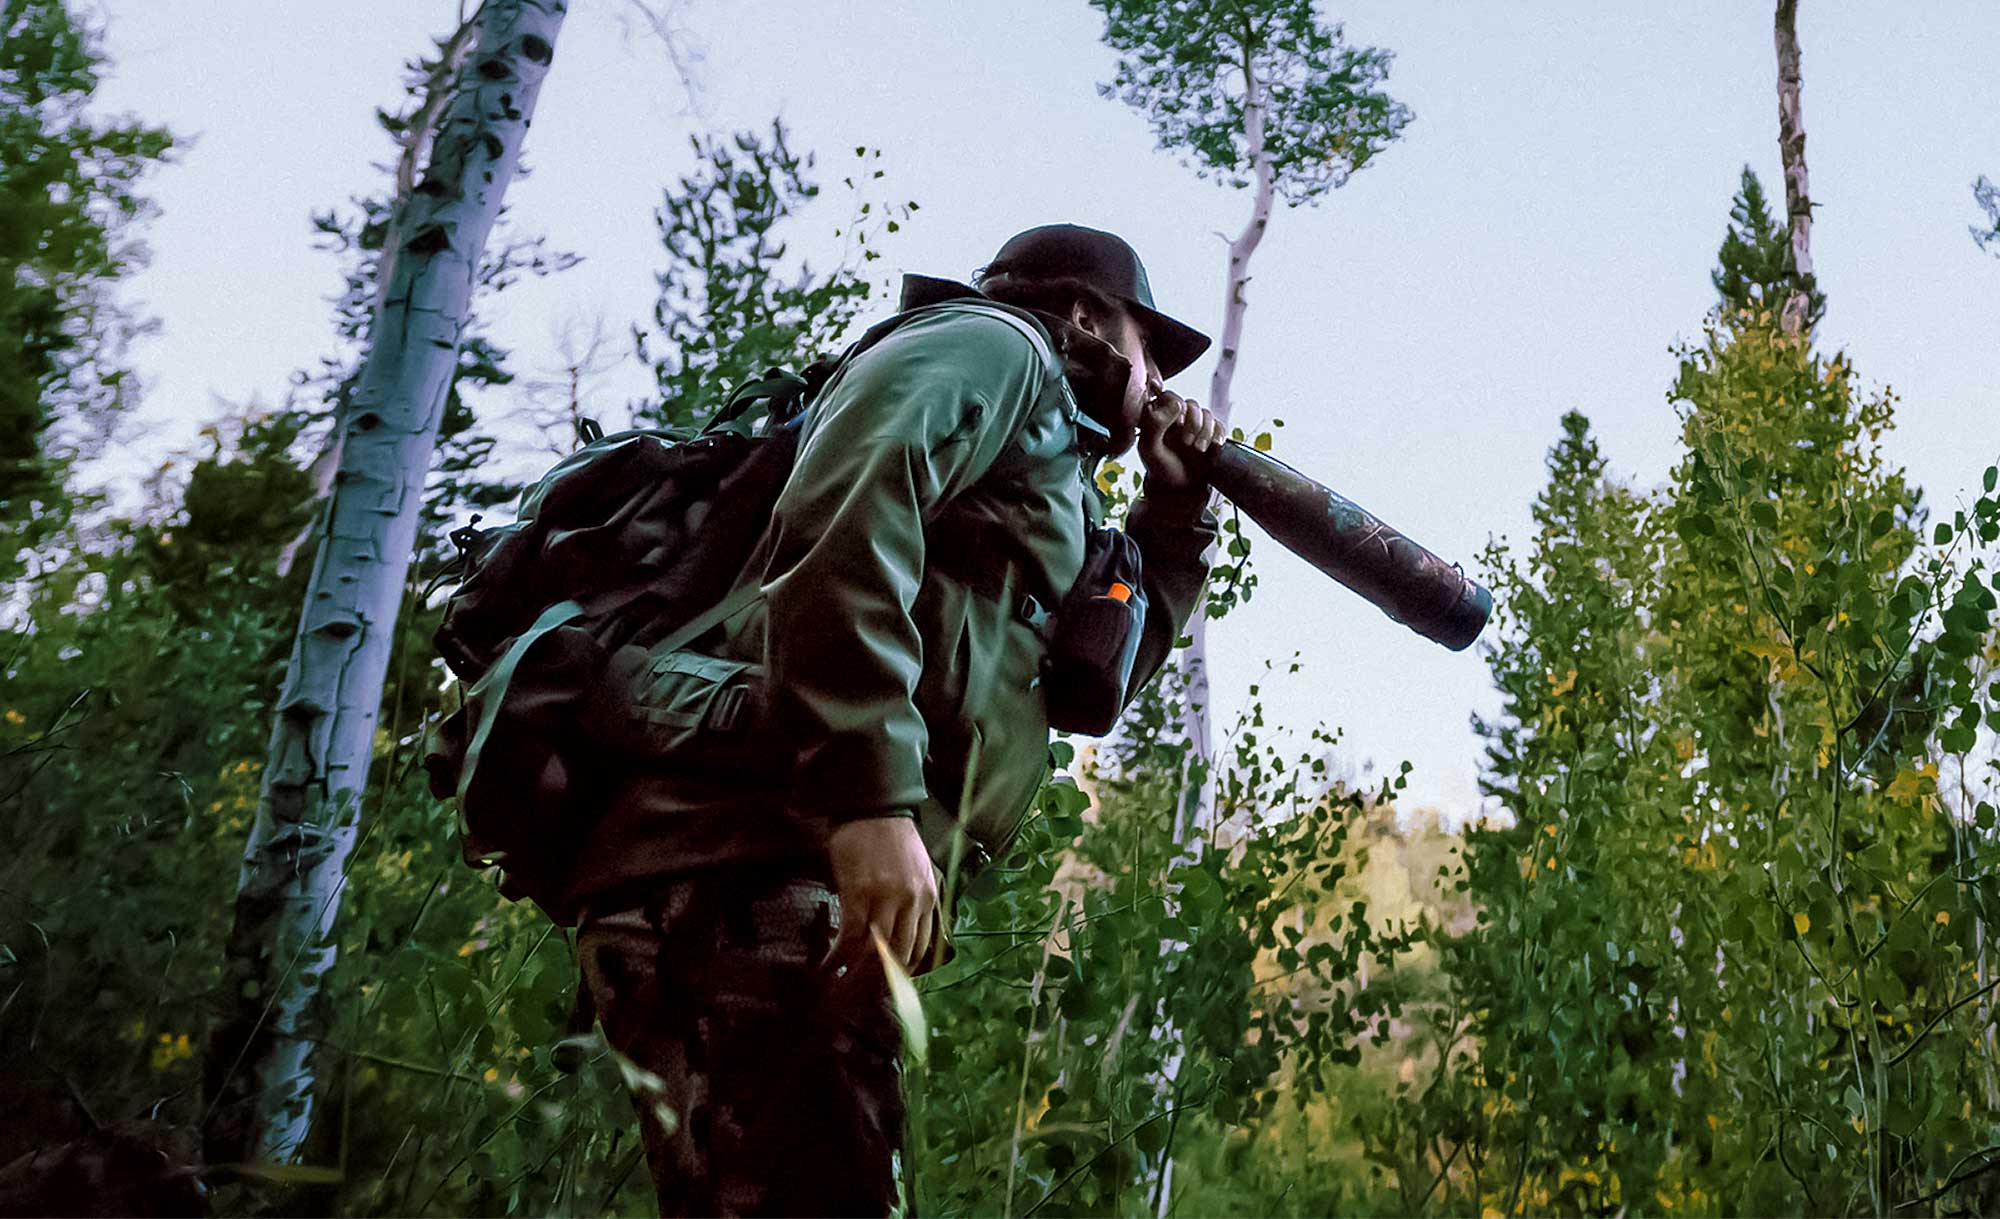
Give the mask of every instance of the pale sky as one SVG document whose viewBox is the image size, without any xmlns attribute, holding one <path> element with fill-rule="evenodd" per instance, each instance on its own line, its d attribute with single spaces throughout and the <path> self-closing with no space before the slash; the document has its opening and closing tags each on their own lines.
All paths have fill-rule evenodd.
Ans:
<svg viewBox="0 0 2000 1219">
<path fill-rule="evenodd" d="M 1241 426 L 1282 417 L 1275 451 L 1444 556 L 1471 564 L 1490 536 L 1524 538 L 1561 413 L 1587 412 L 1617 470 L 1651 487 L 1676 459 L 1672 346 L 1696 335 L 1713 296 L 1708 276 L 1744 162 L 1781 198 L 1769 1 L 1345 0 L 1324 10 L 1355 40 L 1397 53 L 1388 89 L 1416 112 L 1403 140 L 1315 209 L 1280 210 L 1254 260 L 1235 414 Z M 1141 117 L 1094 94 L 1113 62 L 1085 0 L 688 0 L 681 20 L 703 57 L 697 114 L 657 45 L 621 30 L 618 0 L 575 0 L 526 147 L 534 172 L 508 195 L 518 224 L 586 257 L 573 272 L 502 296 L 491 320 L 524 373 L 554 366 L 552 331 L 561 318 L 602 312 L 617 333 L 649 311 L 659 253 L 650 216 L 662 186 L 690 167 L 689 133 L 790 123 L 796 147 L 818 150 L 827 194 L 795 229 L 796 249 L 822 264 L 839 255 L 831 231 L 849 218 L 839 181 L 859 144 L 880 148 L 884 193 L 922 209 L 884 248 L 884 270 L 965 277 L 1018 228 L 1066 220 L 1119 231 L 1142 253 L 1161 307 L 1212 333 L 1220 327 L 1225 236 L 1243 226 L 1248 196 L 1203 182 L 1154 145 Z M 371 112 L 400 98 L 398 67 L 455 19 L 456 0 L 100 0 L 116 65 L 101 97 L 194 140 L 150 186 L 164 213 L 148 232 L 155 259 L 133 288 L 164 329 L 137 350 L 151 429 L 126 460 L 153 468 L 230 401 L 281 397 L 287 373 L 329 350 L 333 260 L 312 249 L 309 213 L 376 188 L 386 147 Z M 1831 301 L 1821 340 L 1901 398 L 1890 450 L 1938 505 L 1950 506 L 2000 453 L 2000 264 L 1971 243 L 1973 177 L 2000 174 L 2000 84 L 1992 68 L 2000 15 L 1989 0 L 1803 0 L 1800 18 L 1816 268 Z M 1302 653 L 1303 672 L 1265 685 L 1268 720 L 1303 730 L 1317 719 L 1341 729 L 1347 765 L 1415 763 L 1407 802 L 1463 813 L 1477 806 L 1471 711 L 1498 706 L 1477 653 L 1446 653 L 1266 542 L 1257 598 L 1211 631 L 1219 714 L 1226 720 L 1265 661 Z M 606 415 L 643 383 L 631 366 L 606 383 Z M 1175 385 L 1199 399 L 1211 366 L 1204 360 Z"/>
</svg>

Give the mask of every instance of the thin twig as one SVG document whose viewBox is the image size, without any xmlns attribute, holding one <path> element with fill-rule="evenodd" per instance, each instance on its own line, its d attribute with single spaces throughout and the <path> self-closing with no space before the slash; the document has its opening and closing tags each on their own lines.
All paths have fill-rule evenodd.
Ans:
<svg viewBox="0 0 2000 1219">
<path fill-rule="evenodd" d="M 649 2 L 645 0 L 628 0 L 628 6 L 660 41 L 683 89 L 688 110 L 698 117 L 706 117 L 702 86 L 697 67 L 703 58 L 699 47 L 692 45 L 687 32 L 674 24 L 672 10 L 676 5 Z"/>
<path fill-rule="evenodd" d="M 1904 1209 L 1937 1200 L 1959 1185 L 2000 1167 L 2000 1146 L 1992 1146 L 1970 1154 L 1959 1161 L 1960 1165 L 1975 1156 L 1991 1156 L 1977 1167 L 1963 1173 L 1958 1173 L 1946 1180 L 1942 1186 L 1932 1192 L 1912 1200 L 1897 1204 L 1896 1209 Z"/>
<path fill-rule="evenodd" d="M 1129 1128 L 1122 1134 L 1113 1139 L 1089 1159 L 1080 1164 L 1049 1190 L 1034 1206 L 1023 1212 L 1022 1219 L 1031 1219 L 1080 1175 L 1090 1169 L 1099 1161 L 1138 1132 L 1160 1120 L 1172 1117 L 1185 1110 L 1203 1105 L 1214 1090 L 1213 1084 L 1199 1098 L 1153 1115 Z"/>
<path fill-rule="evenodd" d="M 2000 986 L 2000 976 L 1992 981 L 1953 1002 L 1935 1015 L 1905 1048 L 1889 1059 L 1885 1067 L 1894 1068 L 1916 1051 L 1936 1026 L 1956 1011 Z"/>
</svg>

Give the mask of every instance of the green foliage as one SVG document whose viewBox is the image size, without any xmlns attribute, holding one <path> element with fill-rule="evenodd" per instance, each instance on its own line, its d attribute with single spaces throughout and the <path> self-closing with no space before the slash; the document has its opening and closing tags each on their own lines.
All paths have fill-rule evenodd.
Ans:
<svg viewBox="0 0 2000 1219">
<path fill-rule="evenodd" d="M 301 532 L 309 519 L 312 491 L 310 476 L 298 466 L 293 456 L 304 417 L 296 412 L 252 412 L 208 426 L 201 435 L 210 450 L 191 466 L 177 503 L 155 502 L 136 520 L 118 530 L 129 538 L 132 577 L 154 591 L 181 622 L 191 624 L 216 611 L 218 589 L 256 590 L 237 602 L 277 627 L 303 592 L 305 568 L 300 564 L 279 575 L 276 557 Z M 284 660 L 282 651 L 267 658 L 275 664 Z"/>
<path fill-rule="evenodd" d="M 659 291 L 651 331 L 634 327 L 639 356 L 653 366 L 658 397 L 633 406 L 636 419 L 647 426 L 689 426 L 733 387 L 774 367 L 798 367 L 835 342 L 854 323 L 871 290 L 861 270 L 881 256 L 869 243 L 898 230 L 918 205 L 883 206 L 872 200 L 861 201 L 847 232 L 851 252 L 843 264 L 823 276 L 789 258 L 783 230 L 819 193 L 812 154 L 793 152 L 783 121 L 774 120 L 768 137 L 752 131 L 690 139 L 700 167 L 666 191 L 654 218 L 668 262 L 655 277 Z M 856 172 L 870 182 L 880 179 L 879 151 L 858 147 Z M 852 173 L 843 182 L 858 192 Z"/>
<path fill-rule="evenodd" d="M 1667 489 L 1642 497 L 1611 479 L 1580 415 L 1566 418 L 1527 554 L 1491 551 L 1501 641 L 1489 656 L 1504 712 L 1488 724 L 1488 789 L 1502 811 L 1466 837 L 1464 880 L 1482 912 L 1472 931 L 1436 939 L 1452 989 L 1428 1019 L 1439 1053 L 1430 1081 L 1362 1133 L 1409 1210 L 1687 1210 L 1705 1213 L 1901 1213 L 1912 1206 L 1985 1206 L 1969 1171 L 2000 1134 L 2000 1062 L 1991 1033 L 1993 879 L 2000 851 L 1974 769 L 1993 770 L 1978 724 L 1999 721 L 1992 574 L 1977 552 L 2000 537 L 1999 469 L 1985 475 L 1986 494 L 1922 541 L 1918 495 L 1881 454 L 1894 399 L 1861 394 L 1848 363 L 1781 332 L 1769 308 L 1733 301 L 1711 318 L 1702 343 L 1686 348 L 1673 396 L 1683 415 L 1683 456 Z M 1740 198 L 1724 300 L 1782 237 Z M 1942 767 L 1965 775 L 1955 799 L 1940 779 Z"/>
<path fill-rule="evenodd" d="M 1285 1104 L 1294 1112 L 1319 1091 L 1330 1070 L 1359 1061 L 1363 1039 L 1380 1036 L 1392 1009 L 1385 992 L 1362 992 L 1358 980 L 1410 948 L 1408 930 L 1372 917 L 1350 878 L 1368 862 L 1349 837 L 1384 806 L 1331 780 L 1324 731 L 1298 754 L 1269 741 L 1257 698 L 1233 730 L 1218 783 L 1219 828 L 1198 858 L 1175 848 L 1168 829 L 1187 765 L 1172 674 L 1142 696 L 1120 735 L 1079 759 L 1067 743 L 1052 747 L 1052 764 L 1068 769 L 1043 788 L 1037 812 L 1009 859 L 974 881 L 955 963 L 922 982 L 931 1028 L 929 1068 L 916 1076 L 918 1209 L 946 1213 L 1152 1214 L 1169 1156 L 1190 1165 L 1175 1191 L 1200 1213 L 1218 1197 L 1236 1213 L 1259 1213 L 1283 1196 L 1284 1181 L 1260 1198 L 1201 1182 L 1233 1130 L 1257 1129 Z"/>
<path fill-rule="evenodd" d="M 103 66 L 98 35 L 71 12 L 66 0 L 5 0 L 0 5 L 0 583 L 18 573 L 18 549 L 36 544 L 60 529 L 70 506 L 62 491 L 66 469 L 78 453 L 101 441 L 132 396 L 123 358 L 126 343 L 142 326 L 114 295 L 118 279 L 143 261 L 144 252 L 131 235 L 149 208 L 136 189 L 143 174 L 167 155 L 173 141 L 165 131 L 128 119 L 104 119 L 89 112 Z"/>
<path fill-rule="evenodd" d="M 230 894 L 308 556 L 280 561 L 308 531 L 320 487 L 303 458 L 344 402 L 374 301 L 389 212 L 379 197 L 315 218 L 325 246 L 343 265 L 333 353 L 296 377 L 282 410 L 245 410 L 212 426 L 184 479 L 161 475 L 136 519 L 67 532 L 47 574 L 25 591 L 23 628 L 7 639 L 7 696 L 0 708 L 0 829 L 16 849 L 0 872 L 0 1033 L 24 1051 L 0 1158 L 81 1135 L 91 1119 L 185 1132 L 200 1127 L 202 1080 L 234 1065 L 201 1060 L 205 1024 L 216 1009 Z M 1305 753 L 1283 757 L 1254 708 L 1243 720 L 1218 783 L 1230 819 L 1200 860 L 1173 858 L 1160 827 L 1183 777 L 1171 692 L 1156 692 L 1128 738 L 1049 784 L 1013 856 L 970 895 L 959 963 L 924 985 L 935 1032 L 928 1066 L 912 1074 L 919 1122 L 918 1196 L 943 1209 L 1131 1210 L 1146 1207 L 1169 1155 L 1183 1163 L 1182 1197 L 1228 1186 L 1219 1151 L 1232 1128 L 1260 1122 L 1353 1066 L 1386 1011 L 1343 999 L 1409 943 L 1352 901 L 1352 878 L 1367 862 L 1349 835 L 1382 819 L 1382 807 L 1331 781 L 1323 735 Z M 421 727 L 443 698 L 418 569 L 399 623 L 362 841 L 348 864 L 328 1028 L 343 1056 L 312 1162 L 290 1172 L 212 1175 L 219 1213 L 272 1204 L 340 1213 L 648 1213 L 651 1196 L 618 1061 L 593 1037 L 574 1043 L 580 1073 L 557 1066 L 576 975 L 570 941 L 459 861 L 448 812 L 425 793 L 417 764 Z M 776 233 L 815 192 L 777 127 L 771 137 L 705 145 L 714 156 L 663 208 L 662 402 L 702 401 L 720 384 L 831 343 L 859 316 L 871 243 L 912 211 L 860 204 L 849 266 L 824 279 L 793 271 Z M 427 501 L 426 536 L 507 492 L 490 471 L 497 447 L 471 427 L 478 390 L 507 383 L 506 355 L 475 334 L 463 359 Z M 567 263 L 535 242 L 511 243 L 482 271 L 486 290 Z M 1239 545 L 1225 597 L 1244 596 L 1255 581 Z"/>
<path fill-rule="evenodd" d="M 1120 99 L 1145 114 L 1162 148 L 1179 150 L 1200 174 L 1237 187 L 1247 186 L 1252 157 L 1245 126 L 1249 81 L 1254 78 L 1267 112 L 1263 137 L 1280 195 L 1293 205 L 1309 202 L 1342 185 L 1400 133 L 1412 117 L 1408 109 L 1379 90 L 1394 56 L 1384 49 L 1346 45 L 1341 25 L 1322 22 L 1310 0 L 1207 0 L 1165 5 L 1154 0 L 1091 0 L 1107 21 L 1103 41 L 1121 55 L 1113 82 L 1099 87 L 1103 97 Z"/>
<path fill-rule="evenodd" d="M 18 627 L 6 637 L 8 692 L 0 711 L 0 826 L 17 848 L 0 879 L 0 995 L 7 1045 L 30 1047 L 16 1090 L 22 1120 L 8 1124 L 0 1157 L 77 1136 L 94 1123 L 144 1126 L 184 1164 L 187 1133 L 202 1124 L 200 1075 L 232 1068 L 199 1058 L 216 993 L 237 859 L 254 805 L 276 692 L 311 557 L 297 554 L 324 488 L 301 462 L 313 432 L 326 432 L 347 396 L 368 325 L 386 233 L 387 201 L 358 199 L 353 217 L 316 217 L 324 247 L 341 259 L 343 289 L 335 304 L 336 352 L 296 376 L 281 410 L 247 409 L 210 427 L 185 477 L 163 466 L 134 520 L 69 526 L 52 537 L 49 561 L 21 590 Z M 409 773 L 421 719 L 439 698 L 428 641 L 435 617 L 422 609 L 414 575 L 382 718 L 380 842 L 426 837 L 436 858 L 451 856 L 449 834 Z M 507 382 L 506 353 L 476 332 L 466 344 L 446 407 L 438 464 L 426 493 L 426 533 L 436 541 L 452 518 L 515 493 L 488 470 L 495 442 L 473 428 L 473 395 Z M 574 263 L 537 240 L 513 239 L 491 248 L 479 274 L 482 294 Z M 454 877 L 440 892 L 467 890 L 475 912 L 456 926 L 430 915 L 454 950 L 499 899 L 473 877 Z M 362 921 L 355 963 L 363 977 L 384 960 Z M 378 895 L 397 910 L 398 886 L 386 883 L 360 900 L 364 910 Z M 427 1161 L 426 1189 L 448 1177 L 448 1160 Z M 55 397 L 66 421 L 82 407 Z"/>
<path fill-rule="evenodd" d="M 271 574 L 275 546 L 301 519 L 294 466 L 263 463 L 261 449 L 276 439 L 252 424 L 242 437 L 218 430 L 213 454 L 197 469 L 186 505 L 172 521 L 108 527 L 93 537 L 64 536 L 65 563 L 24 588 L 23 628 L 4 637 L 6 680 L 0 703 L 0 829 L 12 847 L 0 869 L 0 982 L 0 1039 L 19 1055 L 10 1077 L 10 1120 L 0 1128 L 0 1159 L 83 1133 L 86 1120 L 73 1095 L 107 1126 L 153 1116 L 161 1125 L 192 1129 L 198 1120 L 197 1049 L 217 976 L 241 839 L 256 801 L 257 772 L 298 589 Z"/>
<path fill-rule="evenodd" d="M 1760 181 L 1746 164 L 1742 172 L 1741 187 L 1732 204 L 1730 224 L 1718 254 L 1718 265 L 1710 277 L 1721 299 L 1720 309 L 1731 315 L 1740 310 L 1780 310 L 1795 276 L 1794 259 L 1786 229 L 1771 211 Z M 1825 295 L 1816 288 L 1809 289 L 1806 331 L 1812 331 L 1825 314 Z"/>
<path fill-rule="evenodd" d="M 1173 849 L 1164 828 L 1192 774 L 1170 677 L 1116 737 L 1081 755 L 1065 742 L 1014 851 L 962 894 L 957 960 L 921 983 L 930 1055 L 910 1071 L 918 1206 L 935 1213 L 1155 1214 L 1169 1173 L 1175 1214 L 1991 1212 L 2000 1079 L 1993 1027 L 2000 818 L 1992 804 L 2000 467 L 1935 521 L 1881 449 L 1896 404 L 1766 314 L 1785 273 L 1781 233 L 1747 177 L 1715 279 L 1724 305 L 1681 356 L 1682 455 L 1666 488 L 1643 493 L 1615 480 L 1582 415 L 1565 416 L 1530 541 L 1486 555 L 1500 607 L 1490 664 L 1502 709 L 1483 723 L 1494 816 L 1458 841 L 1397 823 L 1399 776 L 1368 793 L 1335 774 L 1331 733 L 1289 744 L 1252 699 L 1217 753 L 1217 828 L 1198 853 Z M 344 265 L 338 353 L 297 379 L 287 408 L 218 422 L 184 481 L 161 479 L 135 520 L 55 530 L 0 658 L 0 1042 L 13 1050 L 0 1159 L 105 1123 L 198 1127 L 203 1023 L 214 1008 L 232 885 L 306 564 L 278 562 L 309 520 L 316 488 L 301 452 L 339 403 L 367 317 L 385 212 L 365 199 L 321 228 Z M 382 711 L 366 835 L 349 864 L 330 1026 L 344 1057 L 319 1158 L 291 1178 L 293 1208 L 318 1213 L 651 1213 L 621 1064 L 592 1036 L 570 1042 L 579 1073 L 558 1066 L 576 973 L 570 939 L 466 869 L 416 766 L 420 728 L 443 698 L 419 581 L 413 579 Z M 864 305 L 859 265 L 826 280 L 795 271 L 777 235 L 811 197 L 810 164 L 773 134 L 702 144 L 709 163 L 667 194 L 660 220 L 669 257 L 654 334 L 659 420 L 738 378 L 833 342 Z M 505 495 L 496 444 L 472 427 L 483 388 L 506 384 L 507 356 L 474 336 L 450 408 L 427 532 Z M 1191 156 L 1219 174 L 1235 164 L 1220 92 L 1176 112 Z M 1228 528 L 1209 611 L 1223 613 L 1255 585 L 1242 532 Z M 488 289 L 563 261 L 529 242 L 489 264 Z M 1224 10 L 1188 4 L 1129 27 L 1155 41 Z M 222 1214 L 256 1201 L 240 1178 L 212 1199 Z M 1206 53 L 1215 91 L 1235 67 L 1217 42 Z M 10 3 L 8 37 L 52 9 Z M 893 222 L 877 207 L 859 217 L 861 246 Z M 1300 63 L 1338 43 L 1290 43 Z"/>
</svg>

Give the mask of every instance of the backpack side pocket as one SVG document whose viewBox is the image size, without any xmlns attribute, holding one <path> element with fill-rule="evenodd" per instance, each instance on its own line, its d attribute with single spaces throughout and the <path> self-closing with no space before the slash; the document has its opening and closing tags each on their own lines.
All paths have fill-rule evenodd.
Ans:
<svg viewBox="0 0 2000 1219">
<path fill-rule="evenodd" d="M 682 648 L 648 650 L 629 645 L 614 652 L 597 721 L 609 746 L 648 768 L 708 772 L 733 768 L 751 759 L 763 717 L 764 671 L 761 665 L 712 656 Z"/>
</svg>

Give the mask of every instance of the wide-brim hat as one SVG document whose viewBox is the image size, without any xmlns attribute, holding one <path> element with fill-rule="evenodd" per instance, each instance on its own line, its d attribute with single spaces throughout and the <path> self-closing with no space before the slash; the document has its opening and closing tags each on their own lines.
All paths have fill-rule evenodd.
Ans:
<svg viewBox="0 0 2000 1219">
<path fill-rule="evenodd" d="M 1133 247 L 1114 234 L 1077 225 L 1057 224 L 1029 229 L 1009 239 L 981 274 L 984 281 L 1004 276 L 1032 279 L 1074 277 L 1121 301 L 1140 326 L 1162 377 L 1173 377 L 1197 360 L 1211 344 L 1210 337 L 1157 310 L 1143 265 Z"/>
</svg>

